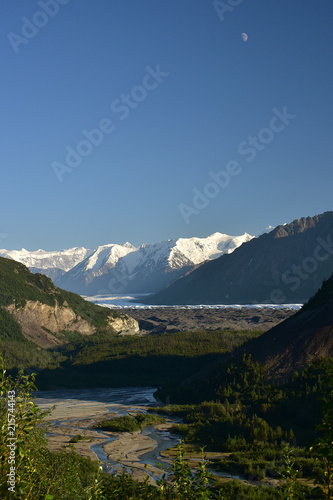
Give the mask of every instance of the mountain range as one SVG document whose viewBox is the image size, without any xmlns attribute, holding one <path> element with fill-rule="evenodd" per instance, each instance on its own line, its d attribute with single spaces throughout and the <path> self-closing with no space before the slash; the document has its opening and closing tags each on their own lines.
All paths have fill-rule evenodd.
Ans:
<svg viewBox="0 0 333 500">
<path fill-rule="evenodd" d="M 153 244 L 146 244 L 136 247 L 129 243 L 104 245 L 92 250 L 79 247 L 61 251 L 47 252 L 40 250 L 31 253 L 24 249 L 17 251 L 0 250 L 0 255 L 9 258 L 19 261 L 29 267 L 31 271 L 46 274 L 61 288 L 84 295 L 108 294 L 117 293 L 123 294 L 130 293 L 152 293 L 164 287 L 204 262 L 215 259 L 224 254 L 228 254 L 243 243 L 254 238 L 246 233 L 240 236 L 229 236 L 218 232 L 206 238 L 181 238 L 168 240 Z"/>
<path fill-rule="evenodd" d="M 70 249 L 58 251 L 45 251 L 41 249 L 34 251 L 28 251 L 23 248 L 20 250 L 13 250 L 9 251 L 4 249 L 0 249 L 0 256 L 18 261 L 28 267 L 32 272 L 45 274 L 53 280 L 55 280 L 62 275 L 71 269 L 93 252 L 83 247 L 76 247 Z"/>
<path fill-rule="evenodd" d="M 244 243 L 232 252 L 202 265 L 155 294 L 145 299 L 146 303 L 162 305 L 179 304 L 244 304 L 267 303 L 304 303 L 319 289 L 323 281 L 331 275 L 333 268 L 333 212 L 326 212 L 320 215 L 298 219 L 288 224 L 279 225 L 271 231 Z"/>
<path fill-rule="evenodd" d="M 234 352 L 234 357 L 240 352 L 251 353 L 254 359 L 265 366 L 267 378 L 272 379 L 289 376 L 296 370 L 300 370 L 309 363 L 322 358 L 330 358 L 333 354 L 333 304 L 332 243 L 330 234 L 333 212 L 327 212 L 318 216 L 299 219 L 290 224 L 279 226 L 269 233 L 247 242 L 232 252 L 201 266 L 183 279 L 187 279 L 199 271 L 240 254 L 234 265 L 234 273 L 239 259 L 246 259 L 243 255 L 244 249 L 250 248 L 253 256 L 253 245 L 259 241 L 262 246 L 260 254 L 263 264 L 263 273 L 268 272 L 265 266 L 270 257 L 278 270 L 279 256 L 290 262 L 303 272 L 308 271 L 308 279 L 304 279 L 303 294 L 307 283 L 316 283 L 315 272 L 320 269 L 321 275 L 330 268 L 329 276 L 300 310 L 295 314 L 257 338 L 252 340 Z M 83 300 L 79 295 L 57 288 L 47 276 L 30 272 L 25 266 L 13 260 L 0 257 L 0 338 L 2 345 L 2 353 L 11 360 L 13 366 L 35 366 L 52 365 L 52 351 L 46 348 L 56 348 L 73 340 L 99 333 L 103 336 L 139 333 L 139 325 L 135 320 L 124 314 L 104 308 Z M 291 260 L 297 255 L 291 250 L 308 252 L 308 257 L 304 257 L 300 265 Z M 317 261 L 318 266 L 311 272 L 306 265 Z M 135 252 L 128 246 L 129 254 Z M 329 265 L 321 268 L 320 263 Z M 267 262 L 263 257 L 268 253 Z M 292 246 L 288 247 L 288 242 L 292 241 Z M 313 242 L 317 245 L 313 251 Z"/>
<path fill-rule="evenodd" d="M 34 272 L 40 272 L 49 276 L 59 288 L 87 296 L 110 294 L 150 294 L 140 302 L 156 305 L 240 304 L 271 303 L 275 304 L 304 303 L 318 290 L 324 280 L 329 277 L 333 269 L 333 212 L 326 212 L 319 215 L 301 218 L 274 228 L 270 227 L 257 238 L 246 233 L 240 236 L 229 236 L 217 232 L 206 238 L 184 238 L 172 239 L 153 244 L 142 244 L 138 248 L 129 243 L 101 245 L 94 250 L 78 247 L 67 250 L 48 252 L 41 250 L 34 252 L 0 250 L 0 255 L 22 262 Z"/>
</svg>

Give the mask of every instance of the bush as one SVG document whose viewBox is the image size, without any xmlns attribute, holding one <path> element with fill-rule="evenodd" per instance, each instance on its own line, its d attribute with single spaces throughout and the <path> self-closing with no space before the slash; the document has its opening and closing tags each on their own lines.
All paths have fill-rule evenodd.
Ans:
<svg viewBox="0 0 333 500">
<path fill-rule="evenodd" d="M 100 429 L 108 431 L 119 432 L 132 432 L 141 430 L 145 427 L 150 425 L 154 425 L 166 422 L 166 419 L 158 415 L 148 414 L 139 414 L 134 417 L 131 417 L 127 415 L 122 417 L 118 417 L 108 420 L 102 422 L 97 425 L 92 426 L 91 428 L 96 429 Z"/>
<path fill-rule="evenodd" d="M 43 412 L 35 405 L 31 394 L 36 388 L 34 384 L 34 376 L 25 376 L 20 372 L 15 380 L 7 376 L 2 361 L 0 378 L 0 498 L 9 500 L 70 499 L 88 499 L 88 486 L 97 470 L 99 465 L 89 459 L 85 459 L 73 452 L 64 451 L 52 454 L 46 447 L 46 441 L 44 435 L 46 428 L 43 417 L 49 412 Z M 7 482 L 8 476 L 12 480 Z"/>
</svg>

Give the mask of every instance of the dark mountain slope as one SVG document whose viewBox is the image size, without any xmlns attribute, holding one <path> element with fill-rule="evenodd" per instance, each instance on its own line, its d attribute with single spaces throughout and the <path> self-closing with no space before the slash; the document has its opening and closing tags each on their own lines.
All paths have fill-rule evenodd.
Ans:
<svg viewBox="0 0 333 500">
<path fill-rule="evenodd" d="M 317 216 L 298 219 L 289 224 L 276 227 L 273 231 L 243 244 L 232 253 L 202 265 L 197 269 L 145 300 L 149 304 L 214 304 L 286 303 L 302 303 L 307 301 L 330 275 L 333 268 L 333 212 L 326 212 Z"/>
<path fill-rule="evenodd" d="M 281 377 L 287 376 L 316 360 L 333 356 L 333 274 L 328 280 L 324 282 L 321 288 L 299 312 L 265 333 L 260 337 L 249 342 L 245 347 L 246 353 L 251 353 L 254 359 L 264 364 L 267 370 L 268 378 Z"/>
<path fill-rule="evenodd" d="M 284 382 L 296 373 L 300 373 L 311 363 L 324 361 L 313 366 L 314 371 L 320 366 L 324 367 L 328 360 L 333 359 L 333 273 L 330 278 L 324 282 L 319 291 L 296 313 L 258 337 L 254 338 L 236 349 L 208 363 L 199 371 L 195 372 L 176 387 L 168 384 L 157 392 L 157 397 L 165 401 L 169 398 L 174 404 L 195 403 L 207 400 L 222 400 L 226 397 L 233 397 L 231 392 L 227 395 L 229 385 L 237 392 L 243 383 L 247 378 L 247 388 L 251 392 L 250 376 L 254 376 L 255 383 L 260 382 L 273 384 L 277 381 Z M 261 369 L 256 368 L 254 362 L 258 362 L 262 365 Z M 237 373 L 246 377 L 236 378 Z M 258 375 L 262 372 L 263 379 Z"/>
</svg>

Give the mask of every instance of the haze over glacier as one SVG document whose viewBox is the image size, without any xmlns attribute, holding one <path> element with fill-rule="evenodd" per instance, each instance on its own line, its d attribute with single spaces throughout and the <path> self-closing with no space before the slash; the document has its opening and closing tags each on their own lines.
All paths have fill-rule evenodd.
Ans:
<svg viewBox="0 0 333 500">
<path fill-rule="evenodd" d="M 56 285 L 67 290 L 86 295 L 121 293 L 152 293 L 167 285 L 190 270 L 208 260 L 212 260 L 232 252 L 243 243 L 248 241 L 255 237 L 245 233 L 239 236 L 231 236 L 217 232 L 206 238 L 184 238 L 172 239 L 153 244 L 142 244 L 138 248 L 129 243 L 102 245 L 93 250 L 77 247 L 65 250 L 48 252 L 41 250 L 30 252 L 24 249 L 8 251 L 0 249 L 0 256 L 16 260 L 24 264 L 34 272 L 41 272 L 52 278 Z"/>
</svg>

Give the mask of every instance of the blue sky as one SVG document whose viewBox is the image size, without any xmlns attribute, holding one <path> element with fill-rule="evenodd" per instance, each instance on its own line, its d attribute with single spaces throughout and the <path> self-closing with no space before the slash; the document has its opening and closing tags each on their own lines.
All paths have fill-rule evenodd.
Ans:
<svg viewBox="0 0 333 500">
<path fill-rule="evenodd" d="M 59 249 L 81 246 L 92 248 L 102 244 L 129 241 L 135 245 L 177 237 L 206 236 L 217 231 L 233 235 L 245 233 L 258 234 L 268 225 L 275 225 L 332 209 L 333 38 L 332 34 L 333 2 L 326 0 L 317 3 L 310 0 L 221 0 L 217 6 L 210 0 L 120 0 L 48 0 L 16 2 L 5 0 L 1 3 L 0 54 L 1 155 L 0 248 Z M 212 178 L 212 172 L 219 176 L 220 184 Z M 244 32 L 249 36 L 245 43 L 241 37 Z M 73 149 L 77 156 L 66 157 Z M 89 134 L 98 127 L 104 131 Z"/>
</svg>

